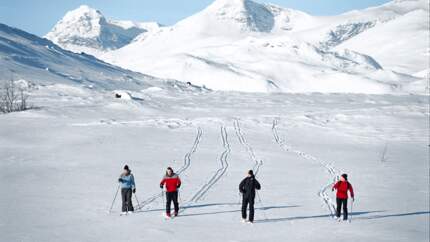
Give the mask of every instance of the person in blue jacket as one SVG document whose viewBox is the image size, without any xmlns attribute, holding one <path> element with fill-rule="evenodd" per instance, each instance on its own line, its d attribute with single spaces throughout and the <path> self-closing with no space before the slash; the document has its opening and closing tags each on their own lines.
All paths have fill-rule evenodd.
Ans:
<svg viewBox="0 0 430 242">
<path fill-rule="evenodd" d="M 124 166 L 124 170 L 123 172 L 118 180 L 121 186 L 122 204 L 122 214 L 126 214 L 130 212 L 134 212 L 134 210 L 132 202 L 132 193 L 136 192 L 135 182 L 133 174 L 131 174 L 131 171 L 127 165 Z"/>
</svg>

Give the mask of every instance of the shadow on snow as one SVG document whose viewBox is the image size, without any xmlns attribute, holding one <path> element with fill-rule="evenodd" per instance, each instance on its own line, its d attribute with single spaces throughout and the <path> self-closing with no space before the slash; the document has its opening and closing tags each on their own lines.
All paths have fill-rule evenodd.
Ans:
<svg viewBox="0 0 430 242">
<path fill-rule="evenodd" d="M 360 220 L 379 219 L 393 217 L 398 217 L 422 215 L 426 215 L 430 214 L 430 211 L 419 211 L 421 212 L 401 213 L 397 214 L 377 215 L 353 218 L 353 220 Z M 329 218 L 331 217 L 330 213 L 325 215 L 303 216 L 290 217 L 280 218 L 276 218 L 266 219 L 255 221 L 257 223 L 281 222 L 285 221 L 300 220 L 308 219 L 321 218 Z M 372 211 L 356 212 L 350 213 L 350 215 L 355 216 L 365 215 L 369 214 L 387 212 L 382 210 L 383 211 Z"/>
<path fill-rule="evenodd" d="M 193 216 L 212 215 L 216 214 L 233 213 L 239 212 L 242 210 L 240 209 L 232 209 L 230 210 L 216 211 L 210 212 L 194 213 L 186 214 L 182 214 L 179 216 L 184 217 Z M 182 208 L 186 209 L 199 208 L 218 206 L 240 206 L 240 204 L 236 203 L 210 203 L 206 204 L 202 204 L 183 206 Z M 278 209 L 289 208 L 300 207 L 296 205 L 284 205 L 282 206 L 274 206 L 256 207 L 255 210 L 265 210 Z M 137 211 L 138 212 L 149 212 L 164 211 L 164 209 L 153 209 L 149 210 Z"/>
</svg>

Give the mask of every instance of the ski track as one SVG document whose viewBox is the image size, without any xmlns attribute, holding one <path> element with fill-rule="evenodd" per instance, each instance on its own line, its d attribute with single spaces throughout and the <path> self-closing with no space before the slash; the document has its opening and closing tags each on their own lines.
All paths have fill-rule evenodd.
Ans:
<svg viewBox="0 0 430 242">
<path fill-rule="evenodd" d="M 184 163 L 182 167 L 177 171 L 178 175 L 182 174 L 184 172 L 190 167 L 191 163 L 191 157 L 196 151 L 199 144 L 201 140 L 202 134 L 203 133 L 201 128 L 199 127 L 198 126 L 197 133 L 197 134 L 193 145 L 191 149 L 188 153 L 185 154 L 184 159 Z"/>
<path fill-rule="evenodd" d="M 282 139 L 279 136 L 277 128 L 279 119 L 273 119 L 272 132 L 276 142 L 285 151 L 294 153 L 299 156 L 307 160 L 311 161 L 316 162 L 323 166 L 332 177 L 332 179 L 326 184 L 321 187 L 318 193 L 318 195 L 322 200 L 327 207 L 330 213 L 333 218 L 335 214 L 335 204 L 328 194 L 327 195 L 327 190 L 330 190 L 334 182 L 336 182 L 339 178 L 339 173 L 336 169 L 332 164 L 319 159 L 305 152 L 296 149 L 287 143 Z"/>
<path fill-rule="evenodd" d="M 221 128 L 221 134 L 223 146 L 225 150 L 222 153 L 219 159 L 221 166 L 207 182 L 197 191 L 187 203 L 186 205 L 182 207 L 182 211 L 184 211 L 187 207 L 193 203 L 195 203 L 202 199 L 204 195 L 206 195 L 211 188 L 224 176 L 229 166 L 228 159 L 228 157 L 231 151 L 229 142 L 228 141 L 228 135 L 225 127 L 223 125 Z"/>
<path fill-rule="evenodd" d="M 238 119 L 236 119 L 233 124 L 234 124 L 234 128 L 236 132 L 237 138 L 238 136 L 239 141 L 245 148 L 251 160 L 255 162 L 254 163 L 253 170 L 255 175 L 257 176 L 261 166 L 263 165 L 263 161 L 262 160 L 258 161 L 255 155 L 253 148 L 249 145 L 244 136 L 241 130 L 240 123 Z"/>
<path fill-rule="evenodd" d="M 184 158 L 184 162 L 183 164 L 178 170 L 177 174 L 179 175 L 186 171 L 191 165 L 191 159 L 192 155 L 196 152 L 199 144 L 201 140 L 203 133 L 202 129 L 199 126 L 197 129 L 197 134 L 194 142 L 192 147 L 189 152 L 185 154 Z M 137 210 L 141 210 L 144 207 L 150 204 L 159 198 L 161 198 L 163 194 L 160 192 L 158 193 L 153 195 L 148 198 L 141 203 L 139 205 L 137 209 Z"/>
<path fill-rule="evenodd" d="M 255 176 L 257 176 L 259 172 L 260 168 L 263 164 L 263 160 L 258 161 L 256 157 L 253 149 L 248 143 L 245 138 L 245 137 L 242 132 L 240 126 L 240 122 L 237 118 L 234 122 L 234 127 L 238 138 L 240 143 L 244 146 L 247 151 L 250 158 L 250 159 L 254 161 L 253 171 L 254 171 Z M 238 204 L 241 204 L 241 201 L 242 195 L 239 191 L 239 199 Z M 257 190 L 257 196 L 260 203 L 262 204 L 262 202 Z M 267 219 L 265 212 L 264 213 L 265 219 Z"/>
</svg>

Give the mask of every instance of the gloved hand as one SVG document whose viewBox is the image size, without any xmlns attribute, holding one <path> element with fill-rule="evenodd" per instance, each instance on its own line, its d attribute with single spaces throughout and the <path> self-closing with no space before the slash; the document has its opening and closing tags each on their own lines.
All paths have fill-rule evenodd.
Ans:
<svg viewBox="0 0 430 242">
<path fill-rule="evenodd" d="M 352 196 L 352 201 L 355 202 L 355 198 L 353 197 Z"/>
<path fill-rule="evenodd" d="M 163 184 L 160 184 L 160 189 L 163 189 L 164 185 L 163 187 Z"/>
<path fill-rule="evenodd" d="M 136 188 L 134 188 L 133 191 L 133 193 L 136 193 Z"/>
<path fill-rule="evenodd" d="M 121 177 L 120 179 L 119 177 L 118 182 L 122 183 L 124 181 Z"/>
<path fill-rule="evenodd" d="M 177 188 L 180 188 L 181 186 L 181 184 L 179 184 L 178 183 Z"/>
</svg>

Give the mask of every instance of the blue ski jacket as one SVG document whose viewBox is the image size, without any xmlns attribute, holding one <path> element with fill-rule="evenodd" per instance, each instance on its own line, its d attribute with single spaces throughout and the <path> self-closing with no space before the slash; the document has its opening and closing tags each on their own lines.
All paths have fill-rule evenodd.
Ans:
<svg viewBox="0 0 430 242">
<path fill-rule="evenodd" d="M 120 185 L 121 183 L 121 188 L 130 189 L 135 189 L 135 182 L 133 174 L 130 173 L 129 175 L 121 175 L 121 177 L 119 179 Z"/>
</svg>

